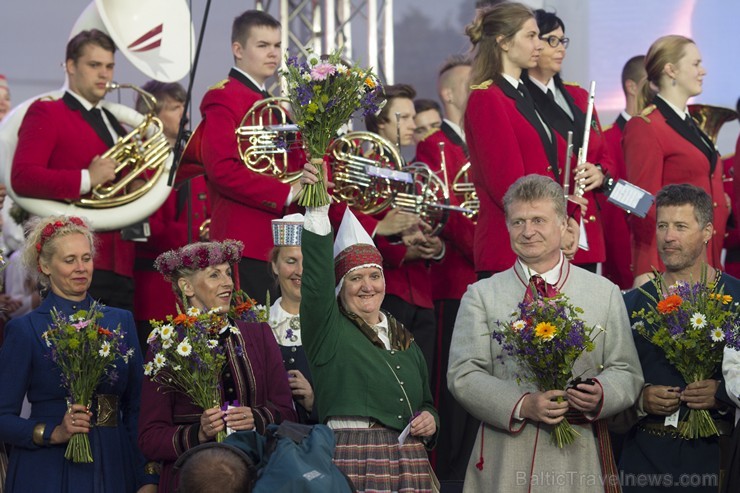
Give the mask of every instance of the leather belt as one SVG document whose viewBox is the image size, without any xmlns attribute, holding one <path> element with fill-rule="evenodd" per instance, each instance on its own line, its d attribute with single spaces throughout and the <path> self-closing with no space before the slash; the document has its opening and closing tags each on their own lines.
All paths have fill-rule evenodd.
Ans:
<svg viewBox="0 0 740 493">
<path fill-rule="evenodd" d="M 661 423 L 638 423 L 637 426 L 639 430 L 655 436 L 663 437 L 668 436 L 672 438 L 679 438 L 687 440 L 691 440 L 692 439 L 682 435 L 677 428 L 671 426 L 667 426 Z M 732 433 L 732 424 L 724 420 L 713 420 L 720 436 L 730 436 Z"/>
</svg>

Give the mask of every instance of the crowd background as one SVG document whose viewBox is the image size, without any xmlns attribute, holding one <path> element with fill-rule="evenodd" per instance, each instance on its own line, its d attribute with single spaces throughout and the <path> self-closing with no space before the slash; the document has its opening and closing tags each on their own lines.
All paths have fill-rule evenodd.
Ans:
<svg viewBox="0 0 740 493">
<path fill-rule="evenodd" d="M 584 88 L 592 78 L 597 80 L 596 102 L 602 122 L 606 125 L 612 122 L 624 105 L 619 76 L 623 65 L 632 55 L 645 52 L 654 40 L 665 34 L 680 34 L 692 38 L 701 48 L 708 74 L 698 102 L 734 108 L 737 96 L 736 90 L 728 90 L 728 81 L 740 79 L 740 67 L 726 59 L 727 47 L 733 43 L 727 34 L 734 32 L 740 13 L 740 3 L 721 0 L 626 0 L 618 2 L 607 0 L 525 0 L 527 6 L 555 11 L 566 22 L 571 43 L 562 73 L 563 80 L 576 81 Z M 13 90 L 13 106 L 42 92 L 59 88 L 63 82 L 62 52 L 72 26 L 89 1 L 83 0 L 22 2 L 14 0 L 3 9 L 3 27 L 0 31 L 0 73 L 5 73 Z M 438 67 L 447 56 L 465 51 L 470 47 L 463 28 L 474 17 L 476 0 L 403 0 L 394 2 L 395 36 L 395 81 L 413 85 L 419 97 L 436 99 L 435 76 Z M 196 108 L 207 89 L 231 62 L 230 53 L 223 49 L 235 13 L 254 6 L 254 1 L 222 0 L 212 6 L 203 42 L 203 53 L 194 85 L 193 100 Z M 141 85 L 148 79 L 122 56 L 116 59 L 116 80 Z M 735 139 L 740 125 L 737 121 L 725 125 L 720 133 L 718 148 L 723 156 L 734 151 Z M 358 21 L 352 31 L 356 55 L 366 53 L 366 34 Z M 205 0 L 187 1 L 191 8 L 196 35 L 201 27 Z M 133 95 L 125 91 L 122 103 L 133 106 Z M 272 1 L 268 12 L 278 17 L 278 2 Z M 193 127 L 201 118 L 195 110 L 192 114 Z M 404 149 L 407 158 L 413 156 L 413 147 Z M 358 55 L 355 60 L 362 65 L 366 62 Z M 34 63 L 27 63 L 32 53 Z"/>
</svg>

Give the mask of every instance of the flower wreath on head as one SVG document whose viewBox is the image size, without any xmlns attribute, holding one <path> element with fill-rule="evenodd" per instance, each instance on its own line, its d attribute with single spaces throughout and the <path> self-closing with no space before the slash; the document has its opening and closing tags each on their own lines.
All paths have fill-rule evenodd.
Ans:
<svg viewBox="0 0 740 493">
<path fill-rule="evenodd" d="M 181 268 L 200 270 L 210 266 L 224 263 L 235 264 L 239 262 L 244 245 L 241 241 L 233 240 L 225 240 L 221 242 L 210 242 L 187 245 L 178 249 L 165 252 L 158 256 L 154 263 L 154 267 L 170 282 L 174 281 L 174 275 Z"/>
<path fill-rule="evenodd" d="M 38 253 L 40 253 L 45 243 L 56 234 L 58 230 L 71 224 L 82 227 L 88 227 L 86 223 L 80 218 L 75 216 L 71 216 L 64 219 L 55 221 L 47 224 L 42 231 L 39 240 L 36 244 L 36 249 Z"/>
</svg>

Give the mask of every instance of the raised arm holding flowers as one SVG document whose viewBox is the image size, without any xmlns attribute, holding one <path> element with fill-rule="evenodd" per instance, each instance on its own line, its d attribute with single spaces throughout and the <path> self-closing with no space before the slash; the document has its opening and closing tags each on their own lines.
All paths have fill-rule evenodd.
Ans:
<svg viewBox="0 0 740 493">
<path fill-rule="evenodd" d="M 299 60 L 297 56 L 286 56 L 286 69 L 278 71 L 285 78 L 292 107 L 295 123 L 299 126 L 303 140 L 313 163 L 319 171 L 319 178 L 323 175 L 322 163 L 324 154 L 330 142 L 356 111 L 362 110 L 363 115 L 377 112 L 382 105 L 383 99 L 382 87 L 371 69 L 362 69 L 356 66 L 350 67 L 341 59 L 341 50 L 337 50 L 323 60 L 310 51 L 306 60 Z M 298 204 L 308 207 L 315 207 L 329 204 L 329 198 L 325 187 L 306 184 Z"/>
</svg>

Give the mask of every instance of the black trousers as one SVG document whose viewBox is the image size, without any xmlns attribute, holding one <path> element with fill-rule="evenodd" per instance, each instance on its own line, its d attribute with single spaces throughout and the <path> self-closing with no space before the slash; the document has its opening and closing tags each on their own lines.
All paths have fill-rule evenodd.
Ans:
<svg viewBox="0 0 740 493">
<path fill-rule="evenodd" d="M 460 300 L 453 299 L 437 300 L 435 306 L 438 327 L 437 332 L 438 336 L 434 375 L 435 386 L 433 390 L 441 424 L 438 437 L 437 446 L 433 453 L 433 464 L 437 475 L 440 481 L 464 480 L 467 467 L 479 428 L 481 422 L 469 414 L 455 399 L 448 389 L 446 375 L 449 359 L 449 354 L 452 336 L 458 311 L 460 306 Z"/>
<path fill-rule="evenodd" d="M 279 287 L 276 279 L 273 278 L 269 262 L 243 257 L 242 257 L 238 268 L 240 287 L 246 294 L 253 298 L 260 304 L 266 304 L 267 300 L 267 294 L 269 291 L 270 305 L 279 297 Z"/>
<path fill-rule="evenodd" d="M 382 304 L 382 308 L 386 310 L 399 321 L 412 333 L 417 344 L 420 348 L 424 356 L 431 383 L 431 376 L 436 339 L 436 325 L 435 321 L 434 310 L 424 308 L 408 303 L 399 297 L 394 295 L 386 295 Z"/>
<path fill-rule="evenodd" d="M 134 283 L 132 278 L 120 275 L 112 271 L 104 270 L 95 270 L 93 274 L 92 281 L 88 293 L 93 298 L 108 306 L 124 309 L 133 312 L 134 288 Z"/>
</svg>

